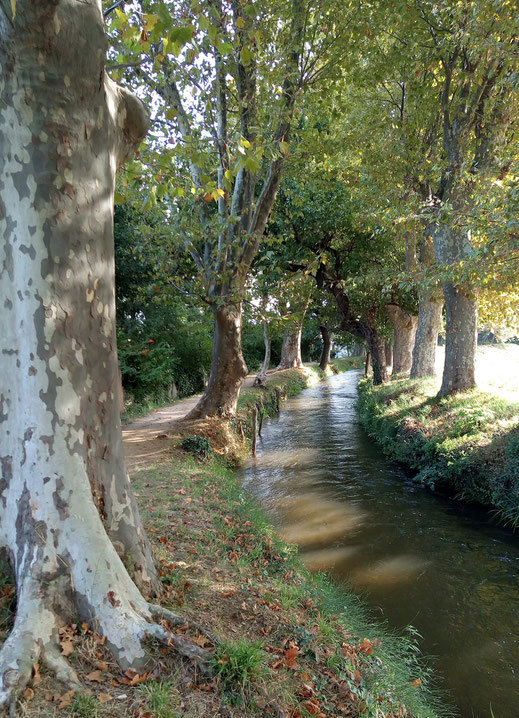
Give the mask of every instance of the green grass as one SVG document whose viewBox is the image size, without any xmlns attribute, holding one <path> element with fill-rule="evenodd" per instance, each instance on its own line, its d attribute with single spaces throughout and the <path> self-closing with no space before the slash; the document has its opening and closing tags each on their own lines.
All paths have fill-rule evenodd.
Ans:
<svg viewBox="0 0 519 718">
<path fill-rule="evenodd" d="M 179 695 L 173 681 L 152 681 L 141 685 L 138 690 L 146 700 L 146 706 L 147 710 L 152 712 L 154 718 L 180 718 L 184 713 L 179 709 L 181 708 Z"/>
<path fill-rule="evenodd" d="M 213 660 L 213 669 L 222 691 L 234 703 L 241 704 L 249 699 L 253 685 L 265 681 L 269 674 L 266 662 L 267 657 L 260 641 L 250 641 L 242 637 L 236 641 L 223 641 L 216 649 Z"/>
<path fill-rule="evenodd" d="M 92 695 L 81 693 L 75 695 L 71 705 L 71 711 L 74 718 L 99 718 L 104 715 L 104 710 L 97 699 L 97 698 Z"/>
<path fill-rule="evenodd" d="M 398 380 L 376 388 L 368 381 L 361 381 L 358 406 L 361 423 L 382 447 L 389 457 L 408 466 L 416 472 L 416 481 L 432 489 L 439 488 L 453 493 L 459 498 L 491 506 L 502 520 L 515 526 L 519 525 L 519 403 L 508 401 L 504 398 L 475 389 L 440 399 L 436 398 L 437 382 L 432 379 L 418 380 Z"/>
</svg>

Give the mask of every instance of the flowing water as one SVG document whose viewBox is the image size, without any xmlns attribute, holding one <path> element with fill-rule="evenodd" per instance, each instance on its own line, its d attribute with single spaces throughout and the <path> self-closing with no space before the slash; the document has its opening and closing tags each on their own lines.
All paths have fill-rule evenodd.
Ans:
<svg viewBox="0 0 519 718">
<path fill-rule="evenodd" d="M 434 664 L 462 718 L 506 718 L 519 718 L 519 540 L 491 523 L 488 512 L 431 494 L 413 484 L 401 469 L 385 460 L 376 444 L 365 434 L 358 422 L 355 407 L 358 372 L 347 372 L 309 389 L 287 403 L 278 419 L 267 421 L 258 444 L 257 458 L 243 471 L 243 484 L 270 510 L 284 537 L 297 544 L 310 569 L 326 570 L 361 591 L 370 605 L 396 629 L 412 624 L 424 638 L 420 643 L 423 653 L 437 657 Z"/>
</svg>

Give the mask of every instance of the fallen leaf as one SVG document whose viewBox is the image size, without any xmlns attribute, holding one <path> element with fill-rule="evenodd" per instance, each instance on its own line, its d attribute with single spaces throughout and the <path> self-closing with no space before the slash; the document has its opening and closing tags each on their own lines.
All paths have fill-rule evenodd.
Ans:
<svg viewBox="0 0 519 718">
<path fill-rule="evenodd" d="M 39 667 L 39 663 L 35 663 L 34 665 L 33 663 L 33 677 L 32 682 L 34 686 L 35 686 L 39 685 L 42 681 L 42 677 L 41 676 Z"/>
<path fill-rule="evenodd" d="M 101 670 L 98 669 L 93 671 L 85 676 L 88 680 L 95 682 L 103 682 L 102 674 Z"/>
<path fill-rule="evenodd" d="M 62 710 L 70 706 L 76 691 L 71 690 L 57 697 L 57 702 L 59 703 L 58 708 Z"/>
<path fill-rule="evenodd" d="M 285 664 L 286 662 L 287 667 L 291 668 L 295 668 L 297 665 L 297 658 L 299 654 L 299 649 L 297 646 L 293 646 L 289 648 L 284 652 Z"/>
<path fill-rule="evenodd" d="M 367 638 L 364 638 L 362 642 L 359 647 L 359 650 L 366 654 L 367 655 L 369 655 L 373 653 L 373 645 L 371 641 Z"/>
<path fill-rule="evenodd" d="M 68 656 L 72 654 L 74 650 L 74 646 L 72 641 L 70 637 L 66 636 L 61 639 L 60 643 L 61 647 L 61 652 L 63 656 Z"/>
<path fill-rule="evenodd" d="M 34 697 L 34 691 L 32 688 L 28 687 L 22 692 L 24 697 L 27 702 L 31 701 Z"/>
<path fill-rule="evenodd" d="M 110 701 L 113 700 L 113 696 L 109 694 L 104 693 L 100 693 L 98 696 L 98 699 L 100 703 L 105 703 Z"/>
</svg>

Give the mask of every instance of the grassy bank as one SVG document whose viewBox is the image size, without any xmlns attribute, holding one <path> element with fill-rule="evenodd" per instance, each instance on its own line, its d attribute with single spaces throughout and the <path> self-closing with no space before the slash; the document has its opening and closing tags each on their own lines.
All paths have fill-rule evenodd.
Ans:
<svg viewBox="0 0 519 718">
<path fill-rule="evenodd" d="M 159 462 L 136 471 L 132 479 L 145 527 L 150 537 L 163 586 L 162 604 L 185 619 L 185 624 L 171 629 L 212 653 L 212 676 L 198 674 L 189 661 L 180 661 L 171 649 L 150 645 L 150 670 L 144 675 L 122 674 L 100 637 L 85 625 L 63 627 L 62 645 L 86 689 L 82 694 L 65 693 L 52 675 L 35 669 L 39 687 L 20 702 L 20 715 L 32 718 L 67 716 L 78 718 L 168 718 L 256 717 L 301 718 L 332 716 L 383 718 L 436 718 L 448 714 L 438 706 L 429 687 L 430 673 L 419 663 L 413 637 L 396 637 L 370 618 L 357 597 L 329 581 L 324 575 L 311 575 L 297 557 L 297 549 L 279 540 L 264 513 L 249 499 L 238 484 L 234 468 L 248 446 L 237 434 L 217 420 L 179 425 L 177 435 L 169 437 L 168 450 Z M 321 379 L 318 370 L 280 372 L 266 389 L 249 389 L 242 396 L 238 421 L 250 426 L 250 410 L 261 398 L 267 408 L 278 391 L 286 397 Z M 9 626 L 15 605 L 3 603 L 2 625 Z"/>
<path fill-rule="evenodd" d="M 366 380 L 360 383 L 359 411 L 362 424 L 389 456 L 416 471 L 416 480 L 431 489 L 440 488 L 466 500 L 475 501 L 493 508 L 501 519 L 516 526 L 519 522 L 519 403 L 511 403 L 508 399 L 478 390 L 473 390 L 437 400 L 436 396 L 438 388 L 437 379 L 393 381 L 383 386 L 375 387 Z"/>
</svg>

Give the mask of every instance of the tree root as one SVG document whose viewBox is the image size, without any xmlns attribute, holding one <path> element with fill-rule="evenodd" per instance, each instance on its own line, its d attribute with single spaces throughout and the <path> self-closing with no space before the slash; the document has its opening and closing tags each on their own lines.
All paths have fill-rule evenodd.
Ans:
<svg viewBox="0 0 519 718">
<path fill-rule="evenodd" d="M 70 690 L 80 691 L 82 686 L 76 673 L 60 651 L 58 641 L 57 618 L 50 610 L 40 614 L 36 611 L 29 617 L 28 612 L 21 612 L 17 615 L 13 629 L 0 650 L 0 710 L 7 707 L 12 715 L 16 715 L 16 704 L 18 697 L 31 680 L 34 665 L 40 661 Z M 201 673 L 208 676 L 212 674 L 211 664 L 212 654 L 188 639 L 173 633 L 158 623 L 150 623 L 149 618 L 166 621 L 172 626 L 183 626 L 188 623 L 186 619 L 161 606 L 147 603 L 148 613 L 138 611 L 133 615 L 134 627 L 134 637 L 143 643 L 151 636 L 191 661 Z M 206 631 L 189 620 L 189 624 L 206 636 Z M 215 642 L 213 638 L 207 636 L 210 641 Z"/>
<path fill-rule="evenodd" d="M 183 626 L 188 625 L 196 629 L 201 634 L 207 638 L 213 645 L 217 645 L 218 639 L 206 629 L 198 623 L 190 619 L 188 619 L 172 612 L 168 609 L 159 605 L 149 603 L 148 606 L 150 612 L 153 617 L 159 620 L 164 620 L 173 626 Z"/>
<path fill-rule="evenodd" d="M 200 672 L 206 675 L 211 675 L 212 672 L 210 662 L 212 657 L 210 653 L 188 640 L 168 631 L 162 626 L 158 624 L 150 624 L 147 629 L 147 634 L 155 638 L 167 646 L 173 648 L 181 655 L 189 659 L 196 665 Z"/>
</svg>

